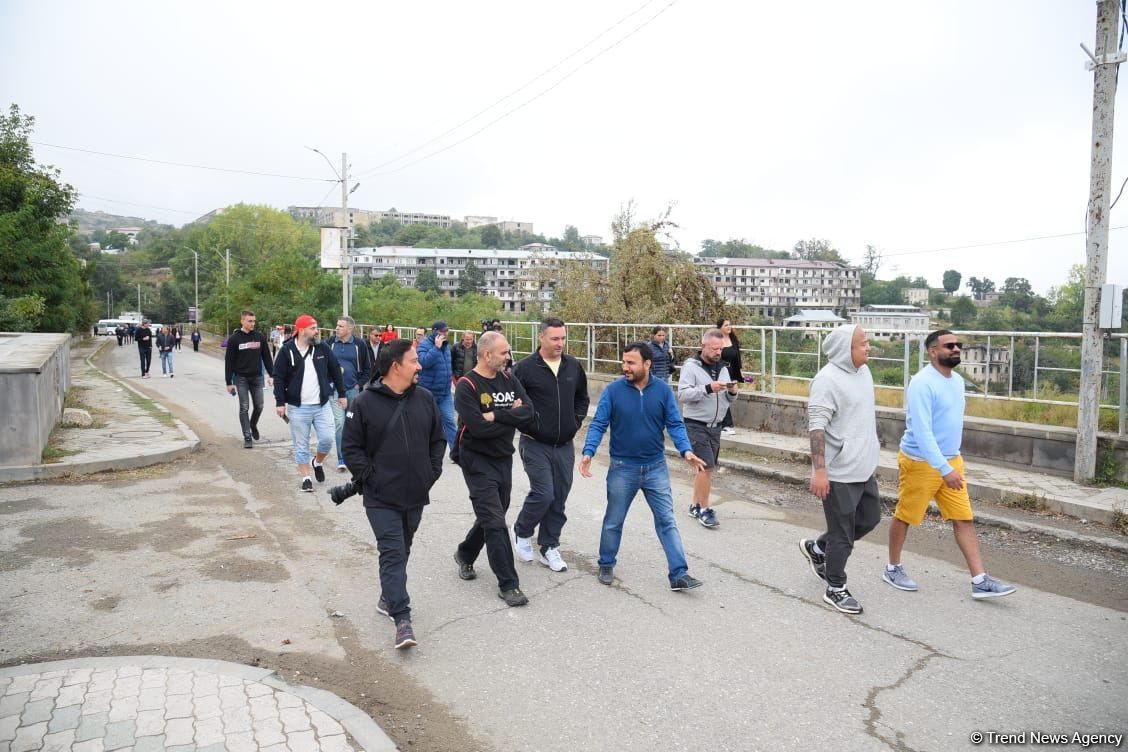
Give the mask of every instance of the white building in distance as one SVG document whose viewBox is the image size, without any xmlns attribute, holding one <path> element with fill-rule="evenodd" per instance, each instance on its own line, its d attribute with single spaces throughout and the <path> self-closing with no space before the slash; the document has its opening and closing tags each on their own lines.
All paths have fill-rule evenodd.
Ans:
<svg viewBox="0 0 1128 752">
<path fill-rule="evenodd" d="M 387 220 L 394 221 L 401 225 L 423 224 L 447 228 L 452 226 L 453 220 L 450 215 L 416 212 L 401 212 L 394 208 L 385 211 L 349 208 L 347 222 L 343 210 L 339 207 L 313 207 L 290 206 L 286 209 L 296 220 L 306 220 L 323 227 L 364 227 Z"/>
<path fill-rule="evenodd" d="M 907 305 L 867 305 L 859 311 L 850 313 L 851 322 L 863 328 L 872 340 L 889 340 L 902 338 L 905 332 L 921 332 L 929 329 L 929 315 L 915 306 Z"/>
<path fill-rule="evenodd" d="M 606 276 L 609 269 L 609 259 L 592 253 L 562 251 L 552 246 L 536 243 L 517 250 L 473 249 L 439 249 L 393 246 L 354 249 L 349 254 L 354 275 L 378 278 L 391 274 L 403 285 L 414 287 L 420 272 L 426 269 L 433 270 L 438 278 L 441 292 L 450 297 L 456 297 L 463 271 L 470 262 L 482 272 L 485 280 L 484 292 L 501 300 L 503 311 L 516 312 L 543 309 L 552 301 L 554 283 L 545 280 L 545 271 L 566 261 L 572 261 L 588 265 Z"/>
<path fill-rule="evenodd" d="M 854 311 L 859 309 L 861 284 L 860 269 L 833 262 L 790 259 L 726 258 L 694 257 L 694 262 L 700 272 L 708 279 L 725 302 L 750 307 L 756 315 L 769 318 L 783 318 L 801 309 L 811 310 Z"/>
</svg>

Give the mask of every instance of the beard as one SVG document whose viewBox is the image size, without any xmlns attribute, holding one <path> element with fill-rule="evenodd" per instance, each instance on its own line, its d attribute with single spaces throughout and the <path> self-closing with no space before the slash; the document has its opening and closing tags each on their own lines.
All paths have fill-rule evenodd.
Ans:
<svg viewBox="0 0 1128 752">
<path fill-rule="evenodd" d="M 961 361 L 961 356 L 958 354 L 954 354 L 947 356 L 941 356 L 938 360 L 941 365 L 948 368 L 954 368 L 960 365 Z"/>
</svg>

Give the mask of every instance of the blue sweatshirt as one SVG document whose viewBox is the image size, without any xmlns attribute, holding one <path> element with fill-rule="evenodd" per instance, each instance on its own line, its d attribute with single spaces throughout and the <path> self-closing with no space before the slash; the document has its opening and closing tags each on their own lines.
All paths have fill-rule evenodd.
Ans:
<svg viewBox="0 0 1128 752">
<path fill-rule="evenodd" d="M 608 427 L 611 429 L 610 455 L 614 459 L 637 465 L 651 464 L 664 457 L 664 430 L 668 431 L 681 455 L 692 450 L 672 389 L 663 381 L 657 380 L 651 375 L 645 388 L 640 391 L 624 376 L 609 384 L 603 391 L 594 417 L 589 427 L 582 453 L 587 456 L 594 456 Z"/>
<path fill-rule="evenodd" d="M 954 471 L 948 460 L 960 454 L 965 403 L 965 383 L 963 378 L 955 372 L 946 378 L 930 364 L 914 375 L 908 388 L 908 403 L 906 417 L 906 431 L 900 443 L 900 450 L 912 458 L 926 461 L 944 476 Z"/>
</svg>

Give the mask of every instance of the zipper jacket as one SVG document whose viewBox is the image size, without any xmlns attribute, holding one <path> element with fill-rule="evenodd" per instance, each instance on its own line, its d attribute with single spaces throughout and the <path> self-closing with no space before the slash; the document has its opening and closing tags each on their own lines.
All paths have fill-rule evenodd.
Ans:
<svg viewBox="0 0 1128 752">
<path fill-rule="evenodd" d="M 711 367 L 700 360 L 700 352 L 684 361 L 680 374 L 677 397 L 682 411 L 683 419 L 688 422 L 702 423 L 708 426 L 720 426 L 729 407 L 738 398 L 724 390 L 715 393 L 711 389 L 711 382 L 718 381 L 724 383 L 733 380 L 729 374 L 728 364 L 724 360 L 720 360 Z"/>
<path fill-rule="evenodd" d="M 274 383 L 273 388 L 277 406 L 289 405 L 300 406 L 305 367 L 303 356 L 298 350 L 292 338 L 279 352 L 274 365 Z M 312 358 L 319 383 L 319 405 L 324 405 L 332 395 L 334 387 L 339 398 L 346 398 L 346 391 L 338 363 L 330 348 L 323 343 L 318 343 L 311 346 L 311 350 L 305 356 Z"/>
<path fill-rule="evenodd" d="M 535 411 L 534 422 L 523 433 L 538 442 L 557 447 L 570 443 L 580 428 L 588 410 L 590 402 L 585 372 L 577 359 L 565 353 L 555 375 L 538 351 L 520 361 L 513 367 L 513 375 L 523 386 Z"/>
</svg>

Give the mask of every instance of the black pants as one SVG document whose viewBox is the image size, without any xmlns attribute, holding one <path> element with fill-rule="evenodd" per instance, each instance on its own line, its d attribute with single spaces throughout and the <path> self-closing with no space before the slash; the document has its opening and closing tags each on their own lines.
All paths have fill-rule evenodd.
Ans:
<svg viewBox="0 0 1128 752">
<path fill-rule="evenodd" d="M 405 618 L 410 619 L 410 598 L 408 594 L 406 568 L 414 535 L 421 521 L 423 506 L 404 511 L 381 507 L 366 507 L 365 511 L 377 541 L 381 592 L 388 606 L 389 615 L 396 621 Z"/>
<path fill-rule="evenodd" d="M 512 457 L 488 457 L 463 448 L 458 457 L 475 515 L 475 522 L 458 548 L 458 556 L 464 564 L 474 564 L 484 545 L 491 569 L 497 578 L 500 591 L 518 588 L 519 583 L 505 516 L 510 504 L 512 480 Z"/>
<path fill-rule="evenodd" d="M 536 441 L 523 435 L 519 442 L 519 451 L 531 486 L 515 524 L 516 536 L 523 538 L 531 537 L 539 525 L 538 542 L 542 550 L 559 546 L 561 532 L 566 522 L 565 505 L 573 480 L 574 448 L 571 442 L 558 447 Z"/>
<path fill-rule="evenodd" d="M 149 371 L 152 353 L 152 349 L 140 347 L 138 348 L 140 360 L 141 375 L 146 375 Z"/>
<path fill-rule="evenodd" d="M 256 427 L 263 410 L 263 380 L 261 376 L 244 376 L 236 374 L 234 379 L 239 399 L 239 418 L 244 440 L 252 439 L 251 428 Z M 253 403 L 253 411 L 248 415 L 252 401 Z"/>
<path fill-rule="evenodd" d="M 865 482 L 847 483 L 831 481 L 829 493 L 823 503 L 824 513 L 827 524 L 827 532 L 819 536 L 818 545 L 826 555 L 826 574 L 828 584 L 837 587 L 844 587 L 846 583 L 845 565 L 854 547 L 854 542 L 862 538 L 876 527 L 881 517 L 880 499 L 875 475 Z"/>
<path fill-rule="evenodd" d="M 731 412 L 731 407 L 725 411 L 726 413 L 720 425 L 723 428 L 732 428 L 734 424 Z"/>
<path fill-rule="evenodd" d="M 194 340 L 193 341 L 193 350 L 197 352 L 198 352 L 199 342 Z"/>
</svg>

